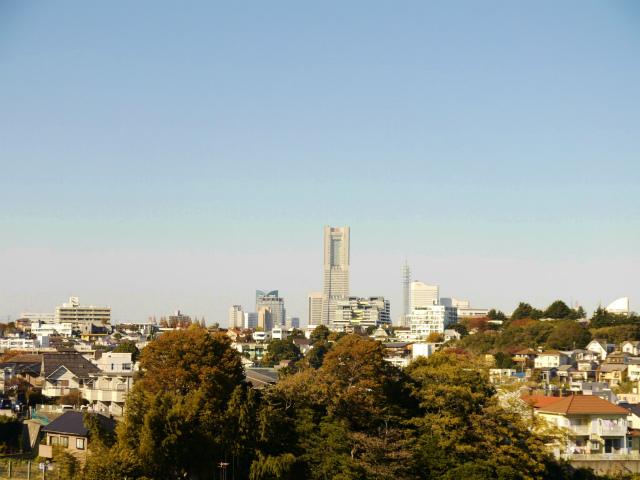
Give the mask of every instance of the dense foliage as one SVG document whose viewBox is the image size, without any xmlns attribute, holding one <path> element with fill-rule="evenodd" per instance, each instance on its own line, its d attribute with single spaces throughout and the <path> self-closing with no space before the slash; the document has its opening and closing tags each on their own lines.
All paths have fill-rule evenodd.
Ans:
<svg viewBox="0 0 640 480">
<path fill-rule="evenodd" d="M 119 426 L 116 438 L 104 437 L 88 419 L 92 432 L 91 454 L 84 468 L 74 476 L 88 480 L 133 479 L 217 478 L 220 462 L 227 463 L 227 478 L 259 480 L 276 479 L 337 479 L 341 480 L 388 479 L 563 479 L 590 478 L 556 462 L 547 451 L 542 440 L 532 433 L 521 416 L 501 408 L 483 370 L 470 355 L 450 349 L 417 361 L 403 372 L 385 361 L 381 343 L 354 334 L 336 338 L 321 329 L 313 337 L 314 349 L 323 352 L 297 362 L 297 371 L 283 377 L 276 385 L 258 392 L 245 383 L 240 360 L 226 336 L 195 326 L 187 330 L 166 333 L 143 350 L 141 357 L 142 375 L 128 399 L 126 418 Z M 280 345 L 277 352 L 289 352 Z"/>
</svg>

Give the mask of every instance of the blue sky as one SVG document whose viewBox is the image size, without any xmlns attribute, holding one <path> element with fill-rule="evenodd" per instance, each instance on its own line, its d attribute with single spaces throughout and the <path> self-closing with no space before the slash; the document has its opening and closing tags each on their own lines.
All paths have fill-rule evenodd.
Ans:
<svg viewBox="0 0 640 480">
<path fill-rule="evenodd" d="M 473 305 L 511 309 L 522 299 L 542 306 L 557 298 L 581 302 L 588 310 L 625 294 L 640 302 L 640 193 L 640 6 L 634 1 L 604 2 L 304 2 L 40 2 L 2 1 L 0 13 L 0 315 L 15 315 L 24 310 L 49 310 L 70 295 L 80 295 L 82 302 L 112 305 L 116 320 L 141 320 L 178 309 L 224 323 L 231 303 L 251 306 L 254 289 L 281 289 L 291 313 L 306 319 L 306 292 L 321 289 L 322 225 L 352 226 L 352 293 L 389 296 L 395 317 L 400 298 L 400 264 L 407 257 L 417 279 L 441 284 L 442 295 L 469 298 Z"/>
</svg>

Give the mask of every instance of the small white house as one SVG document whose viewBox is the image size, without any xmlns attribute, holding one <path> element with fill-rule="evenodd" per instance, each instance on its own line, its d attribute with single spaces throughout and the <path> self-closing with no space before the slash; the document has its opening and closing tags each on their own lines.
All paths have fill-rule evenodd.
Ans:
<svg viewBox="0 0 640 480">
<path fill-rule="evenodd" d="M 615 344 L 608 343 L 603 340 L 594 339 L 586 346 L 586 350 L 593 352 L 598 355 L 601 360 L 605 360 L 607 358 L 608 354 L 612 353 L 615 349 Z"/>
<path fill-rule="evenodd" d="M 554 350 L 549 351 L 544 351 L 538 354 L 534 361 L 534 367 L 539 369 L 552 368 L 557 368 L 563 365 L 569 365 L 569 357 L 564 353 L 560 351 Z"/>
</svg>

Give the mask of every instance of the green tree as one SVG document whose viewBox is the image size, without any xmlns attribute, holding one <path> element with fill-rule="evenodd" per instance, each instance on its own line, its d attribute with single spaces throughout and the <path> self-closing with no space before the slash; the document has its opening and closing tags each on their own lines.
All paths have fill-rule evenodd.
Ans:
<svg viewBox="0 0 640 480">
<path fill-rule="evenodd" d="M 274 340 L 270 341 L 267 347 L 267 354 L 263 362 L 268 365 L 274 365 L 284 360 L 291 360 L 298 361 L 302 356 L 299 347 L 292 342 L 292 339 L 285 339 L 283 340 Z"/>
<path fill-rule="evenodd" d="M 562 300 L 557 300 L 550 304 L 547 308 L 544 313 L 544 318 L 563 319 L 570 318 L 573 313 L 572 309 L 567 306 Z"/>
<path fill-rule="evenodd" d="M 566 350 L 578 348 L 584 348 L 591 340 L 591 335 L 588 329 L 573 320 L 563 320 L 555 325 L 546 342 L 547 347 L 555 349 Z"/>
<path fill-rule="evenodd" d="M 323 325 L 318 325 L 313 331 L 310 336 L 310 342 L 312 346 L 319 341 L 327 341 L 331 332 L 330 331 L 327 326 Z"/>
<path fill-rule="evenodd" d="M 524 302 L 520 302 L 518 306 L 514 311 L 511 316 L 511 320 L 528 319 L 539 319 L 543 317 L 543 311 L 534 308 L 529 304 Z"/>
<path fill-rule="evenodd" d="M 330 343 L 326 341 L 317 341 L 313 346 L 307 353 L 305 357 L 305 360 L 309 367 L 316 369 L 321 368 L 324 357 L 331 347 Z"/>
<path fill-rule="evenodd" d="M 132 353 L 132 362 L 136 362 L 141 354 L 134 341 L 126 340 L 119 343 L 112 352 L 119 353 Z"/>
<path fill-rule="evenodd" d="M 495 367 L 503 369 L 513 368 L 516 363 L 512 360 L 512 356 L 505 352 L 499 351 L 493 355 L 495 360 Z"/>
<path fill-rule="evenodd" d="M 505 320 L 506 316 L 502 311 L 494 309 L 491 309 L 487 314 L 487 318 L 491 319 L 492 320 Z"/>
</svg>

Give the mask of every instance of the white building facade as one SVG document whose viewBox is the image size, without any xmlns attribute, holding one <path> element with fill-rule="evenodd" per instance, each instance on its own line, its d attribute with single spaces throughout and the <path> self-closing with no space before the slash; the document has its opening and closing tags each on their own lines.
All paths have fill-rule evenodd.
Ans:
<svg viewBox="0 0 640 480">
<path fill-rule="evenodd" d="M 418 340 L 425 340 L 431 333 L 443 334 L 445 329 L 457 322 L 457 309 L 453 307 L 449 307 L 441 305 L 432 305 L 413 309 L 411 314 L 408 317 L 411 334 L 411 338 Z"/>
</svg>

